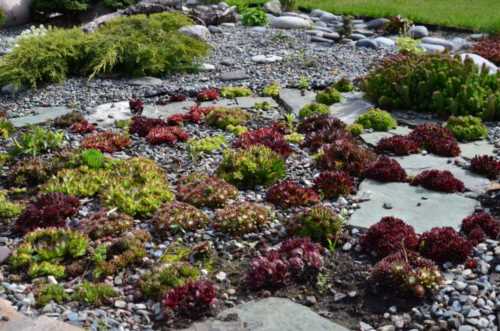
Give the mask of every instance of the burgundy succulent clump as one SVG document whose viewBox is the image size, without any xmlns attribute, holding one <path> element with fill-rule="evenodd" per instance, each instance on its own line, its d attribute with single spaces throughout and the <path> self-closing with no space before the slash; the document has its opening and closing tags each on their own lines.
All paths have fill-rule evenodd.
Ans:
<svg viewBox="0 0 500 331">
<path fill-rule="evenodd" d="M 197 96 L 197 100 L 200 101 L 209 101 L 218 100 L 220 96 L 219 92 L 217 89 L 213 88 L 211 89 L 205 89 L 199 92 Z"/>
<path fill-rule="evenodd" d="M 272 250 L 263 255 L 252 260 L 247 275 L 247 282 L 250 287 L 255 290 L 266 289 L 272 290 L 283 287 L 293 281 L 301 283 L 315 281 L 323 264 L 323 260 L 322 256 L 323 250 L 320 245 L 313 243 L 307 238 L 302 238 L 298 239 L 290 239 L 282 243 L 280 250 Z"/>
<path fill-rule="evenodd" d="M 198 207 L 205 207 L 216 208 L 223 207 L 229 200 L 234 199 L 238 196 L 238 189 L 234 186 L 219 178 L 214 176 L 209 176 L 203 173 L 197 172 L 180 178 L 177 187 L 177 196 L 179 200 L 186 202 Z"/>
<path fill-rule="evenodd" d="M 300 122 L 297 128 L 298 132 L 304 134 L 322 130 L 342 129 L 346 129 L 346 124 L 338 118 L 327 115 L 321 115 L 311 116 L 304 119 Z"/>
<path fill-rule="evenodd" d="M 176 95 L 171 95 L 169 98 L 169 102 L 181 102 L 186 100 L 188 98 L 184 95 L 180 94 L 174 94 Z"/>
<path fill-rule="evenodd" d="M 437 263 L 443 263 L 447 262 L 460 263 L 464 262 L 470 255 L 472 251 L 472 243 L 470 242 L 451 227 L 436 227 L 422 234 L 419 241 L 419 252 L 425 257 L 431 259 Z"/>
<path fill-rule="evenodd" d="M 206 107 L 194 106 L 190 109 L 189 113 L 184 116 L 185 121 L 192 122 L 192 123 L 199 124 L 203 118 L 211 112 L 216 107 Z"/>
<path fill-rule="evenodd" d="M 82 134 L 94 132 L 96 129 L 95 125 L 94 125 L 86 120 L 82 120 L 71 125 L 69 130 L 73 133 Z"/>
<path fill-rule="evenodd" d="M 323 145 L 335 143 L 338 140 L 350 140 L 353 138 L 351 133 L 342 128 L 331 127 L 319 130 L 306 134 L 305 138 L 301 146 L 309 149 L 314 152 L 320 149 Z"/>
<path fill-rule="evenodd" d="M 273 203 L 274 205 L 286 208 L 302 206 L 307 206 L 317 204 L 320 200 L 320 198 L 316 192 L 312 189 L 304 187 L 300 185 L 296 182 L 288 180 L 274 185 L 267 191 L 266 198 L 267 201 Z"/>
<path fill-rule="evenodd" d="M 153 145 L 161 144 L 163 143 L 174 144 L 178 141 L 188 141 L 189 137 L 188 133 L 183 130 L 179 127 L 175 126 L 168 126 L 164 127 L 156 127 L 150 130 L 146 138 L 148 142 Z"/>
<path fill-rule="evenodd" d="M 496 239 L 500 238 L 500 221 L 496 220 L 489 214 L 485 212 L 481 212 L 470 216 L 466 218 L 462 221 L 461 230 L 467 237 L 470 241 L 476 244 L 482 241 L 487 238 Z"/>
<path fill-rule="evenodd" d="M 166 121 L 168 125 L 174 126 L 178 126 L 183 124 L 183 123 L 186 119 L 185 114 L 180 114 L 174 114 L 168 117 Z"/>
<path fill-rule="evenodd" d="M 472 158 L 470 165 L 471 171 L 484 176 L 490 179 L 497 179 L 500 175 L 500 161 L 495 158 L 495 157 L 487 155 L 477 155 Z"/>
<path fill-rule="evenodd" d="M 160 119 L 150 118 L 142 116 L 134 116 L 130 124 L 129 129 L 129 134 L 136 134 L 141 137 L 146 137 L 152 128 L 159 127 L 167 126 L 166 122 Z"/>
<path fill-rule="evenodd" d="M 399 218 L 391 217 L 383 217 L 379 222 L 371 226 L 361 238 L 360 241 L 361 246 L 366 253 L 375 253 L 377 257 L 381 258 L 397 252 L 402 249 L 411 250 L 417 250 L 419 241 L 418 242 L 418 237 L 413 227 L 407 224 Z"/>
<path fill-rule="evenodd" d="M 321 193 L 323 197 L 327 199 L 336 198 L 340 196 L 346 196 L 354 192 L 354 184 L 353 180 L 349 174 L 343 171 L 327 171 L 320 173 L 320 175 L 314 179 L 314 186 L 315 190 Z"/>
<path fill-rule="evenodd" d="M 457 157 L 461 152 L 456 139 L 450 130 L 437 124 L 431 123 L 425 123 L 427 124 L 418 125 L 408 136 L 428 151 L 437 155 L 449 157 Z"/>
<path fill-rule="evenodd" d="M 435 263 L 431 260 L 424 258 L 417 253 L 410 251 L 399 251 L 388 256 L 378 262 L 372 270 L 370 280 L 376 288 L 380 289 L 385 293 L 390 293 L 395 296 L 406 297 L 411 297 L 421 299 L 427 296 L 437 289 L 444 279 Z"/>
<path fill-rule="evenodd" d="M 278 131 L 271 127 L 266 128 L 262 128 L 250 131 L 244 133 L 233 143 L 233 147 L 246 149 L 252 146 L 257 145 L 262 145 L 268 147 L 285 158 L 289 156 L 293 152 L 290 146 L 282 134 Z"/>
<path fill-rule="evenodd" d="M 415 154 L 420 151 L 420 147 L 418 143 L 412 139 L 406 136 L 399 135 L 395 135 L 395 136 L 384 138 L 379 141 L 376 147 L 377 152 L 380 153 L 387 152 L 391 153 L 395 155 L 406 155 Z"/>
<path fill-rule="evenodd" d="M 449 193 L 458 192 L 465 192 L 465 187 L 463 182 L 453 176 L 451 172 L 447 170 L 442 171 L 438 170 L 428 170 L 424 171 L 411 180 L 411 185 L 419 185 L 430 190 L 431 190 Z"/>
<path fill-rule="evenodd" d="M 37 228 L 58 227 L 64 227 L 67 218 L 76 214 L 80 206 L 80 202 L 78 198 L 58 192 L 51 192 L 39 196 L 27 206 L 21 215 L 16 221 L 16 230 L 22 233 L 27 233 Z"/>
<path fill-rule="evenodd" d="M 129 107 L 132 113 L 135 114 L 141 114 L 144 108 L 144 103 L 141 99 L 137 98 L 130 98 L 129 101 Z"/>
<path fill-rule="evenodd" d="M 397 161 L 386 156 L 381 156 L 367 168 L 364 174 L 367 178 L 382 182 L 406 182 L 407 175 L 405 171 Z"/>
<path fill-rule="evenodd" d="M 361 176 L 370 164 L 375 160 L 376 156 L 374 153 L 360 146 L 349 140 L 339 140 L 332 144 L 324 145 L 321 153 L 317 160 L 317 165 L 320 169 L 329 170 L 342 170 L 353 176 Z"/>
<path fill-rule="evenodd" d="M 166 307 L 175 314 L 179 316 L 194 319 L 199 319 L 209 312 L 216 302 L 216 288 L 212 283 L 206 280 L 199 280 L 194 282 L 190 281 L 183 285 L 174 288 L 165 295 L 163 302 Z"/>
<path fill-rule="evenodd" d="M 497 65 L 500 65 L 500 35 L 499 37 L 487 38 L 479 41 L 475 44 L 473 48 L 473 52 L 489 60 Z"/>
<path fill-rule="evenodd" d="M 83 148 L 88 149 L 95 149 L 99 150 L 103 152 L 111 153 L 123 150 L 131 144 L 130 138 L 126 135 L 121 134 L 110 131 L 104 131 L 88 136 L 83 139 L 81 144 Z"/>
</svg>

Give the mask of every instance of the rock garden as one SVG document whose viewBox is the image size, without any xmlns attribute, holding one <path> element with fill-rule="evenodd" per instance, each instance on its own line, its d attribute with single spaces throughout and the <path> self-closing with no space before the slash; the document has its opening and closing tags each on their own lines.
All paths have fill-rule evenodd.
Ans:
<svg viewBox="0 0 500 331">
<path fill-rule="evenodd" d="M 498 330 L 500 323 L 500 182 L 500 38 L 490 34 L 419 24 L 400 16 L 372 18 L 343 15 L 297 5 L 292 1 L 208 3 L 149 0 L 60 1 L 33 0 L 30 25 L 4 26 L 0 35 L 0 330 L 79 330 L 363 330 Z"/>
</svg>

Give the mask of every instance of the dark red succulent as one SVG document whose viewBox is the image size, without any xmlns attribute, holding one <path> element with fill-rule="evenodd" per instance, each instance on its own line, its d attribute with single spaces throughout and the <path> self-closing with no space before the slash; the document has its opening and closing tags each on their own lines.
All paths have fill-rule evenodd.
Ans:
<svg viewBox="0 0 500 331">
<path fill-rule="evenodd" d="M 186 119 L 186 115 L 184 114 L 178 113 L 180 114 L 174 114 L 168 117 L 167 120 L 168 125 L 179 126 L 177 125 L 182 125 L 183 123 Z"/>
<path fill-rule="evenodd" d="M 103 152 L 111 153 L 123 150 L 131 144 L 130 138 L 126 135 L 121 134 L 110 131 L 103 131 L 86 137 L 82 140 L 81 144 L 83 148 L 88 149 L 95 149 L 99 150 Z"/>
<path fill-rule="evenodd" d="M 490 179 L 497 179 L 500 175 L 500 161 L 495 158 L 496 157 L 485 155 L 477 155 L 472 158 L 470 165 L 470 169 L 474 172 L 481 175 L 485 176 Z"/>
<path fill-rule="evenodd" d="M 304 119 L 299 123 L 297 129 L 299 133 L 305 134 L 317 131 L 323 130 L 342 129 L 346 129 L 346 124 L 339 119 L 328 115 L 321 115 L 311 116 Z"/>
<path fill-rule="evenodd" d="M 500 36 L 498 37 L 486 38 L 479 41 L 475 44 L 473 48 L 473 52 L 489 60 L 497 65 L 500 65 Z"/>
<path fill-rule="evenodd" d="M 274 289 L 282 287 L 286 285 L 289 277 L 288 271 L 289 267 L 287 261 L 283 260 L 277 251 L 274 250 L 267 253 L 266 255 L 255 258 L 251 261 L 247 275 L 247 284 L 253 289 Z"/>
<path fill-rule="evenodd" d="M 377 143 L 376 149 L 378 153 L 388 152 L 397 155 L 406 155 L 415 154 L 420 151 L 420 147 L 418 143 L 412 139 L 406 136 L 396 135 L 391 137 L 383 138 Z"/>
<path fill-rule="evenodd" d="M 174 288 L 166 294 L 163 300 L 163 304 L 177 315 L 183 317 L 194 319 L 199 319 L 209 312 L 216 302 L 216 288 L 211 282 L 204 280 L 199 280 L 195 282 L 190 281 L 183 285 Z"/>
<path fill-rule="evenodd" d="M 403 249 L 410 250 L 417 250 L 419 241 L 413 227 L 407 224 L 400 219 L 393 217 L 383 217 L 379 222 L 369 227 L 368 231 L 361 237 L 360 242 L 361 246 L 366 253 L 375 253 L 377 257 L 382 258 Z"/>
<path fill-rule="evenodd" d="M 424 256 L 438 263 L 450 262 L 457 263 L 462 263 L 471 255 L 472 249 L 472 243 L 463 237 L 451 227 L 436 227 L 422 234 L 419 241 L 419 252 Z"/>
<path fill-rule="evenodd" d="M 349 132 L 342 128 L 331 127 L 333 128 L 326 128 L 311 132 L 306 135 L 304 140 L 301 145 L 303 147 L 308 148 L 312 151 L 315 152 L 320 149 L 323 145 L 335 143 L 338 140 L 350 140 L 354 137 Z"/>
<path fill-rule="evenodd" d="M 449 157 L 454 157 L 460 155 L 460 149 L 456 139 L 450 130 L 437 124 L 431 123 L 428 123 L 419 125 L 407 136 L 411 139 L 430 152 L 437 155 Z"/>
<path fill-rule="evenodd" d="M 153 145 L 161 144 L 163 143 L 174 144 L 178 141 L 188 141 L 189 137 L 188 133 L 183 130 L 179 127 L 175 126 L 168 126 L 164 127 L 156 127 L 151 129 L 146 138 L 149 143 Z"/>
<path fill-rule="evenodd" d="M 141 99 L 133 97 L 129 99 L 129 107 L 132 113 L 135 114 L 141 114 L 144 108 L 144 103 Z"/>
<path fill-rule="evenodd" d="M 80 206 L 80 202 L 78 198 L 58 192 L 51 192 L 39 196 L 27 206 L 21 215 L 16 221 L 16 230 L 22 233 L 27 233 L 37 228 L 58 227 L 64 227 L 67 218 L 76 214 Z"/>
<path fill-rule="evenodd" d="M 129 134 L 136 134 L 141 137 L 147 136 L 150 130 L 156 127 L 168 126 L 166 122 L 160 119 L 144 117 L 145 116 L 133 116 L 129 128 Z"/>
<path fill-rule="evenodd" d="M 320 175 L 314 179 L 314 186 L 315 190 L 319 192 L 327 199 L 336 198 L 340 196 L 346 196 L 354 192 L 354 185 L 353 180 L 349 174 L 343 171 L 327 171 L 320 173 Z"/>
<path fill-rule="evenodd" d="M 90 133 L 95 131 L 96 129 L 95 125 L 94 125 L 86 120 L 83 120 L 78 122 L 74 123 L 70 126 L 70 132 L 79 134 Z"/>
<path fill-rule="evenodd" d="M 197 100 L 200 101 L 209 101 L 218 100 L 220 96 L 219 92 L 217 89 L 213 88 L 209 89 L 205 89 L 199 92 L 197 96 Z"/>
<path fill-rule="evenodd" d="M 362 175 L 369 165 L 376 159 L 376 155 L 372 152 L 364 148 L 349 140 L 344 139 L 342 140 L 338 140 L 331 144 L 323 145 L 322 152 L 316 160 L 318 168 L 326 170 L 342 170 L 353 176 L 358 176 Z"/>
<path fill-rule="evenodd" d="M 386 156 L 380 156 L 375 162 L 371 163 L 369 167 L 365 170 L 364 175 L 367 178 L 382 182 L 406 182 L 407 175 L 405 171 L 397 161 Z"/>
<path fill-rule="evenodd" d="M 470 216 L 466 218 L 462 221 L 461 229 L 463 233 L 467 236 L 469 240 L 476 244 L 482 241 L 487 238 L 496 239 L 500 238 L 500 221 L 496 220 L 489 214 L 485 212 L 481 212 Z"/>
<path fill-rule="evenodd" d="M 465 187 L 463 182 L 454 177 L 450 171 L 446 170 L 442 171 L 438 170 L 428 170 L 424 171 L 411 180 L 411 185 L 419 185 L 430 190 L 431 190 L 449 193 L 458 192 L 465 192 Z"/>
<path fill-rule="evenodd" d="M 296 182 L 288 180 L 274 185 L 268 190 L 266 196 L 266 200 L 278 206 L 285 208 L 295 207 L 302 206 L 307 206 L 317 204 L 320 200 L 320 198 L 316 192 L 312 189 L 304 187 L 300 185 Z"/>
<path fill-rule="evenodd" d="M 184 95 L 180 94 L 174 94 L 176 95 L 171 95 L 169 98 L 169 102 L 181 102 L 186 100 L 188 98 Z"/>
<path fill-rule="evenodd" d="M 246 149 L 252 146 L 257 145 L 262 145 L 268 147 L 285 158 L 289 156 L 293 152 L 289 144 L 284 137 L 280 132 L 271 127 L 267 127 L 249 131 L 244 133 L 233 143 L 233 147 Z"/>
</svg>

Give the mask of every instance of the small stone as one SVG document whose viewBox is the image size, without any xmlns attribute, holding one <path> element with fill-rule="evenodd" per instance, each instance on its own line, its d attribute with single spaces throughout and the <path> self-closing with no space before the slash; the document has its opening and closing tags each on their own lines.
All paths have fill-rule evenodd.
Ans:
<svg viewBox="0 0 500 331">
<path fill-rule="evenodd" d="M 206 41 L 209 39 L 210 33 L 209 29 L 206 27 L 202 25 L 192 25 L 190 26 L 185 26 L 180 28 L 179 31 L 180 33 Z"/>
<path fill-rule="evenodd" d="M 220 272 L 215 275 L 217 276 L 215 276 L 218 281 L 222 282 L 227 278 L 227 274 L 225 272 L 221 271 Z"/>
<path fill-rule="evenodd" d="M 47 280 L 49 284 L 54 284 L 52 285 L 58 284 L 58 282 L 54 276 L 50 275 L 47 278 Z"/>
<path fill-rule="evenodd" d="M 204 63 L 199 66 L 199 70 L 203 72 L 210 71 L 212 71 L 216 69 L 216 67 L 214 65 L 206 63 Z"/>
<path fill-rule="evenodd" d="M 306 300 L 309 305 L 315 305 L 317 302 L 317 300 L 315 296 L 308 296 L 307 295 Z"/>
<path fill-rule="evenodd" d="M 361 47 L 368 48 L 377 49 L 378 47 L 378 43 L 375 41 L 371 39 L 369 39 L 365 38 L 367 39 L 362 39 L 357 41 L 356 44 L 357 47 Z"/>
<path fill-rule="evenodd" d="M 123 309 L 127 307 L 127 303 L 125 301 L 121 300 L 116 300 L 114 303 L 114 305 L 116 308 Z"/>
<path fill-rule="evenodd" d="M 312 22 L 303 18 L 299 17 L 289 16 L 279 16 L 281 17 L 276 17 L 272 19 L 270 23 L 271 27 L 275 28 L 284 29 L 302 29 L 309 28 L 312 26 Z"/>
<path fill-rule="evenodd" d="M 352 244 L 349 242 L 345 243 L 342 247 L 343 251 L 348 251 L 352 248 Z"/>
<path fill-rule="evenodd" d="M 426 37 L 430 34 L 429 33 L 428 29 L 424 26 L 420 25 L 415 25 L 417 26 L 412 26 L 409 31 L 410 36 L 413 38 L 417 39 L 421 38 Z"/>
</svg>

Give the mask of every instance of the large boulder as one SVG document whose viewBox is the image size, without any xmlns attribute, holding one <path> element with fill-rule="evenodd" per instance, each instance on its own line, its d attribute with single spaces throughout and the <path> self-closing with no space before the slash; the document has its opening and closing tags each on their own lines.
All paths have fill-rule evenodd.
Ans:
<svg viewBox="0 0 500 331">
<path fill-rule="evenodd" d="M 207 27 L 206 27 L 202 25 L 192 25 L 190 26 L 185 26 L 179 29 L 178 31 L 183 34 L 205 41 L 209 40 L 210 32 Z"/>
<path fill-rule="evenodd" d="M 309 28 L 312 26 L 312 22 L 303 18 L 299 17 L 291 16 L 282 16 L 280 17 L 276 17 L 271 20 L 271 27 L 275 28 L 288 29 L 304 29 Z"/>
<path fill-rule="evenodd" d="M 460 55 L 460 56 L 463 62 L 467 58 L 471 59 L 478 67 L 482 67 L 485 66 L 487 70 L 488 70 L 490 74 L 495 74 L 499 71 L 496 65 L 490 61 L 476 54 L 470 53 L 465 53 Z"/>
</svg>

